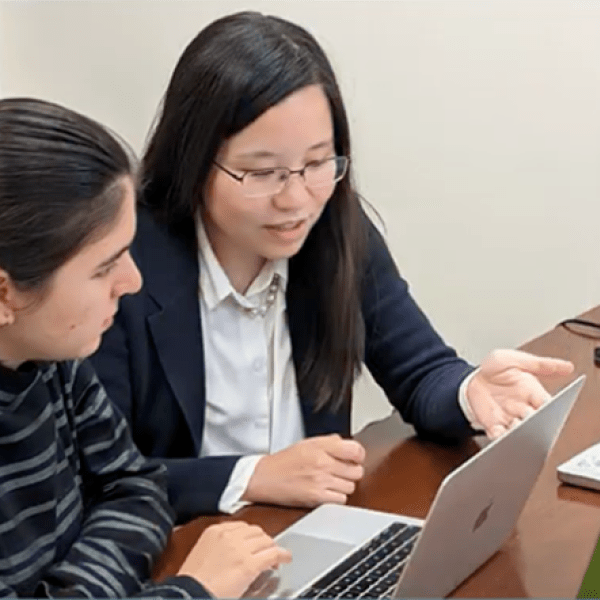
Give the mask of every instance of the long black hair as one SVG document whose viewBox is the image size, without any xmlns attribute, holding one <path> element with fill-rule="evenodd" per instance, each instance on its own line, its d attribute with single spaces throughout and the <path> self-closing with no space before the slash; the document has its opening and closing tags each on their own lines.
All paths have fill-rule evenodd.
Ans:
<svg viewBox="0 0 600 600">
<path fill-rule="evenodd" d="M 333 120 L 335 150 L 337 155 L 351 156 L 348 122 L 340 91 L 330 63 L 316 40 L 304 29 L 283 19 L 254 12 L 242 12 L 218 19 L 201 31 L 185 49 L 176 66 L 167 89 L 160 114 L 142 161 L 142 200 L 159 220 L 166 222 L 172 233 L 185 241 L 195 250 L 197 244 L 194 219 L 203 203 L 203 192 L 215 158 L 224 141 L 242 130 L 268 109 L 299 89 L 316 84 L 321 86 L 328 100 Z M 287 299 L 297 285 L 305 287 L 314 299 L 311 329 L 312 343 L 308 353 L 296 364 L 299 395 L 313 400 L 315 409 L 328 408 L 334 411 L 350 399 L 353 382 L 361 366 L 364 349 L 364 325 L 361 314 L 361 276 L 366 250 L 365 220 L 359 197 L 352 184 L 352 168 L 338 184 L 322 215 L 313 228 L 299 253 L 290 259 L 290 282 Z"/>
<path fill-rule="evenodd" d="M 122 176 L 133 175 L 134 161 L 129 151 L 103 127 L 91 119 L 54 103 L 28 98 L 0 99 L 0 267 L 8 273 L 16 287 L 29 291 L 42 291 L 54 272 L 87 244 L 101 236 L 115 222 L 126 191 L 121 183 Z"/>
</svg>

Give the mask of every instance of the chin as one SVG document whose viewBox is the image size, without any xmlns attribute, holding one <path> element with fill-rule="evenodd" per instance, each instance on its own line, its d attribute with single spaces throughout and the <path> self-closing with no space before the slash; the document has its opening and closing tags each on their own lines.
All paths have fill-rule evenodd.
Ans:
<svg viewBox="0 0 600 600">
<path fill-rule="evenodd" d="M 100 345 L 101 341 L 100 335 L 94 342 L 92 342 L 85 347 L 81 349 L 76 358 L 80 359 L 84 359 L 90 356 L 95 353 L 98 349 Z"/>
<path fill-rule="evenodd" d="M 273 261 L 281 260 L 283 259 L 288 260 L 292 258 L 299 252 L 300 248 L 295 251 L 291 252 L 281 252 L 283 251 L 278 252 L 264 253 L 263 256 L 266 260 Z"/>
<path fill-rule="evenodd" d="M 278 246 L 270 248 L 270 252 L 264 252 L 263 255 L 266 258 L 270 260 L 289 259 L 296 255 L 302 248 L 306 240 L 304 239 L 300 241 L 286 246 Z"/>
</svg>

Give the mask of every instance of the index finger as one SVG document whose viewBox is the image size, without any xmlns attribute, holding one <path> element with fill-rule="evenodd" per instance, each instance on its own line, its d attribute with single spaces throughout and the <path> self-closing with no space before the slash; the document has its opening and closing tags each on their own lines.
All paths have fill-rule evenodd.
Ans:
<svg viewBox="0 0 600 600">
<path fill-rule="evenodd" d="M 517 368 L 530 373 L 536 376 L 561 376 L 570 374 L 574 369 L 574 365 L 569 361 L 556 358 L 539 356 L 518 350 L 506 349 L 494 351 L 484 362 L 488 365 L 481 364 L 484 369 L 486 365 L 495 370 L 500 366 L 504 369 Z"/>
</svg>

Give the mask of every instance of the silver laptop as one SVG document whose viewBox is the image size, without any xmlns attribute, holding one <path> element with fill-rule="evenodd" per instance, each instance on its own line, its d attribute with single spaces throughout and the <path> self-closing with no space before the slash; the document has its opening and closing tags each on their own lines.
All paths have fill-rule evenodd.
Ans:
<svg viewBox="0 0 600 600">
<path fill-rule="evenodd" d="M 257 597 L 354 598 L 446 596 L 500 548 L 511 532 L 548 455 L 585 380 L 585 376 L 580 376 L 539 409 L 497 440 L 493 441 L 446 477 L 442 483 L 425 520 L 343 505 L 321 505 L 276 537 L 278 544 L 291 550 L 293 562 L 261 575 L 244 595 Z M 399 471 L 395 476 L 399 486 L 405 485 Z"/>
</svg>

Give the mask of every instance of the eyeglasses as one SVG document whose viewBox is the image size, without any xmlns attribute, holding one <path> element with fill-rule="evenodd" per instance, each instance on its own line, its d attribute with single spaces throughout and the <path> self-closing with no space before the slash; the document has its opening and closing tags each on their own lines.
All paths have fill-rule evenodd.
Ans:
<svg viewBox="0 0 600 600">
<path fill-rule="evenodd" d="M 306 164 L 302 169 L 292 170 L 286 167 L 280 167 L 268 169 L 248 170 L 241 175 L 237 175 L 215 161 L 214 165 L 241 184 L 244 195 L 248 198 L 275 195 L 281 193 L 288 183 L 291 175 L 296 174 L 301 176 L 307 188 L 317 190 L 333 187 L 335 183 L 343 178 L 348 168 L 349 158 L 344 156 L 338 156 L 312 162 Z"/>
</svg>

